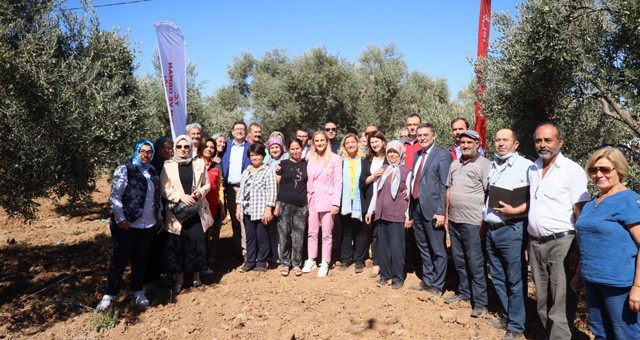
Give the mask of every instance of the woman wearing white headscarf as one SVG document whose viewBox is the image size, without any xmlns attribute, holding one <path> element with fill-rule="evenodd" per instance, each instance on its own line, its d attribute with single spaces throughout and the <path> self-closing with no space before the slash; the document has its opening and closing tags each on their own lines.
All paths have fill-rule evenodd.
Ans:
<svg viewBox="0 0 640 340">
<path fill-rule="evenodd" d="M 403 287 L 404 277 L 405 235 L 404 229 L 411 226 L 408 216 L 408 205 L 407 196 L 410 169 L 400 162 L 404 153 L 404 147 L 399 141 L 395 140 L 388 143 L 386 151 L 388 165 L 383 165 L 383 172 L 379 179 L 374 183 L 373 196 L 365 220 L 370 223 L 373 215 L 378 224 L 378 251 L 380 270 L 380 279 L 376 282 L 378 286 L 386 285 L 388 280 L 392 279 L 392 288 L 397 289 Z"/>
<path fill-rule="evenodd" d="M 131 274 L 130 287 L 134 295 L 134 304 L 145 308 L 150 303 L 143 290 L 149 246 L 153 236 L 158 230 L 157 223 L 162 220 L 160 210 L 160 201 L 161 193 L 159 177 L 150 161 L 154 154 L 154 145 L 148 140 L 142 139 L 135 145 L 133 157 L 123 165 L 118 167 L 114 173 L 109 201 L 111 208 L 110 228 L 113 242 L 113 251 L 107 275 L 107 282 L 105 294 L 97 307 L 98 310 L 106 310 L 119 292 L 123 276 L 127 263 L 131 262 Z"/>
<path fill-rule="evenodd" d="M 166 258 L 168 272 L 175 275 L 174 293 L 179 293 L 184 283 L 184 272 L 193 272 L 193 287 L 203 286 L 200 280 L 200 271 L 204 271 L 207 267 L 205 231 L 214 223 L 207 200 L 203 199 L 210 190 L 210 185 L 204 161 L 200 159 L 192 159 L 193 142 L 187 135 L 181 135 L 176 138 L 174 145 L 174 158 L 165 163 L 161 178 L 164 198 L 168 201 L 169 205 L 166 210 L 165 226 L 169 234 Z M 177 219 L 173 211 L 181 202 L 187 206 L 199 205 L 198 212 L 181 221 Z"/>
</svg>

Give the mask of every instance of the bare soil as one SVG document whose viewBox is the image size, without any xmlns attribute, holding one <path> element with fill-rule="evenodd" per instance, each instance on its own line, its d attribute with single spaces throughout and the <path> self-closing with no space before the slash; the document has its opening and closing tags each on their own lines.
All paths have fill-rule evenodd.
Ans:
<svg viewBox="0 0 640 340">
<path fill-rule="evenodd" d="M 239 338 L 290 339 L 341 338 L 500 339 L 505 332 L 487 324 L 499 309 L 495 296 L 490 289 L 491 314 L 475 319 L 470 317 L 471 306 L 463 303 L 445 305 L 441 299 L 429 300 L 425 293 L 408 290 L 408 286 L 420 283 L 414 272 L 408 274 L 403 288 L 395 290 L 390 287 L 376 287 L 368 267 L 362 274 L 355 274 L 352 266 L 346 272 L 333 268 L 327 278 L 319 278 L 313 273 L 297 276 L 282 277 L 276 268 L 262 273 L 241 273 L 237 270 L 242 263 L 223 258 L 216 263 L 213 275 L 203 277 L 204 288 L 187 288 L 179 296 L 171 296 L 169 278 L 155 290 L 147 293 L 152 305 L 144 310 L 132 306 L 130 294 L 125 288 L 115 306 L 123 313 L 114 327 L 99 334 L 91 324 L 97 314 L 94 308 L 103 293 L 111 247 L 107 221 L 109 185 L 107 176 L 98 182 L 93 201 L 82 206 L 69 206 L 64 200 L 42 199 L 37 219 L 29 222 L 18 218 L 10 218 L 0 209 L 0 338 L 120 338 L 124 339 L 175 338 Z M 543 334 L 536 314 L 533 287 L 530 282 L 526 339 L 542 339 Z M 592 339 L 586 325 L 586 313 L 581 302 L 577 322 L 577 339 Z M 220 249 L 222 255 L 231 247 L 231 227 L 226 224 L 222 227 Z M 450 265 L 445 295 L 453 295 L 456 285 L 456 274 Z"/>
</svg>

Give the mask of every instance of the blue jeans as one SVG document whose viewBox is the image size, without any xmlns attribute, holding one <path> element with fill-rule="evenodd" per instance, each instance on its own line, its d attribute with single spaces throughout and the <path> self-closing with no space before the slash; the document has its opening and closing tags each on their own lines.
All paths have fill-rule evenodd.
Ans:
<svg viewBox="0 0 640 340">
<path fill-rule="evenodd" d="M 458 289 L 460 295 L 471 300 L 474 307 L 483 306 L 488 306 L 488 300 L 486 278 L 484 263 L 484 258 L 478 225 L 459 223 L 449 221 L 450 228 L 448 233 L 450 233 L 453 262 L 459 277 L 459 282 Z"/>
<path fill-rule="evenodd" d="M 523 255 L 526 242 L 524 238 L 524 221 L 514 222 L 497 229 L 487 228 L 487 249 L 489 269 L 496 292 L 504 312 L 508 330 L 520 333 L 524 333 L 526 317 L 524 304 L 527 290 L 526 279 L 527 271 Z"/>
<path fill-rule="evenodd" d="M 587 307 L 589 314 L 589 327 L 596 339 L 640 339 L 640 325 L 639 314 L 631 311 L 629 307 L 628 294 L 631 287 L 614 287 L 601 284 L 585 282 L 585 295 Z"/>
</svg>

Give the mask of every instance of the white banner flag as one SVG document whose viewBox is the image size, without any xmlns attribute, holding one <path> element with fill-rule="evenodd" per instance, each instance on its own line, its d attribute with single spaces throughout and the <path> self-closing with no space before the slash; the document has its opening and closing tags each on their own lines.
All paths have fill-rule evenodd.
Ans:
<svg viewBox="0 0 640 340">
<path fill-rule="evenodd" d="M 173 141 L 179 135 L 186 134 L 187 114 L 187 93 L 186 70 L 186 45 L 181 31 L 176 25 L 170 22 L 158 22 L 154 24 L 157 36 L 160 60 L 165 89 L 165 95 L 169 116 Z"/>
</svg>

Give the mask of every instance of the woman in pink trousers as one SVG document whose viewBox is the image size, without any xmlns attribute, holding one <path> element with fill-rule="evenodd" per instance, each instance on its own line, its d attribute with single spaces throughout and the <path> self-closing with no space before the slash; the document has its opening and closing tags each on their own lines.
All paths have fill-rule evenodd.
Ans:
<svg viewBox="0 0 640 340">
<path fill-rule="evenodd" d="M 308 273 L 317 268 L 316 260 L 318 253 L 318 233 L 320 225 L 322 226 L 322 259 L 318 273 L 318 277 L 326 277 L 329 269 L 329 263 L 331 259 L 332 233 L 334 217 L 339 213 L 341 196 L 342 178 L 341 159 L 329 149 L 329 139 L 325 131 L 318 131 L 313 135 L 312 146 L 307 167 L 307 193 L 309 214 L 308 237 L 308 258 L 305 262 L 302 271 Z"/>
</svg>

